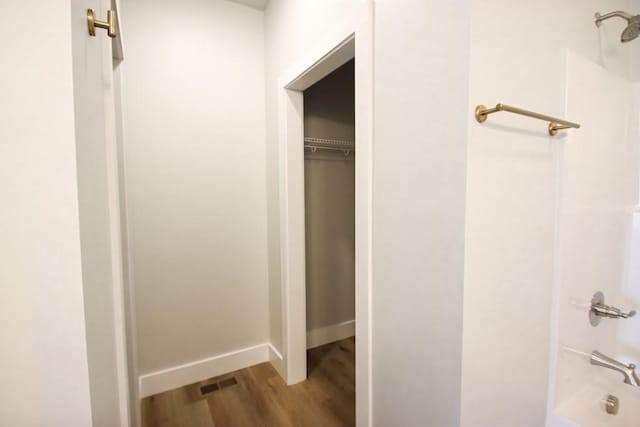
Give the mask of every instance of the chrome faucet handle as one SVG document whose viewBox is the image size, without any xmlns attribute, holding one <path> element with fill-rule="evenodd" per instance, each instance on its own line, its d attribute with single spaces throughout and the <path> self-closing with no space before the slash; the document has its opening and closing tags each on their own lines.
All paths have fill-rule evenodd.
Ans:
<svg viewBox="0 0 640 427">
<path fill-rule="evenodd" d="M 615 319 L 621 318 L 626 319 L 636 315 L 636 310 L 633 310 L 627 313 L 621 312 L 623 311 L 618 308 L 604 304 L 604 294 L 599 291 L 593 297 L 591 303 L 591 308 L 589 314 L 590 322 L 592 326 L 597 326 L 602 318 L 605 317 Z"/>
<path fill-rule="evenodd" d="M 627 318 L 632 317 L 636 315 L 635 309 L 627 313 L 622 312 L 621 310 L 615 307 L 602 304 L 592 304 L 591 309 L 595 311 L 597 316 L 612 318 L 616 319 L 617 318 Z"/>
<path fill-rule="evenodd" d="M 620 313 L 620 317 L 627 319 L 626 318 L 634 317 L 636 314 L 637 313 L 636 310 L 633 310 L 627 313 Z"/>
</svg>

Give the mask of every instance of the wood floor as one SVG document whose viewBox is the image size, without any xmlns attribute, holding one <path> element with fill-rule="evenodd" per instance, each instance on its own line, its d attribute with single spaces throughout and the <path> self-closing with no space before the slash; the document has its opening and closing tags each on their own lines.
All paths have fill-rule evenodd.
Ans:
<svg viewBox="0 0 640 427">
<path fill-rule="evenodd" d="M 355 338 L 344 340 L 313 349 L 308 352 L 308 380 L 288 387 L 270 364 L 265 363 L 201 382 L 145 398 L 142 402 L 142 427 L 312 427 L 355 426 Z M 201 389 L 215 390 L 203 395 Z"/>
</svg>

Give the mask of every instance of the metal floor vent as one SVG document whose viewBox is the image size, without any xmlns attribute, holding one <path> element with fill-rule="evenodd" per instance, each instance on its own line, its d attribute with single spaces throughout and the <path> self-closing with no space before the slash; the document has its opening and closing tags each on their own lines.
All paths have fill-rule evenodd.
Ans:
<svg viewBox="0 0 640 427">
<path fill-rule="evenodd" d="M 200 388 L 201 395 L 205 395 L 222 389 L 237 384 L 237 381 L 235 377 L 231 377 L 220 381 L 216 383 L 209 384 L 201 387 Z"/>
</svg>

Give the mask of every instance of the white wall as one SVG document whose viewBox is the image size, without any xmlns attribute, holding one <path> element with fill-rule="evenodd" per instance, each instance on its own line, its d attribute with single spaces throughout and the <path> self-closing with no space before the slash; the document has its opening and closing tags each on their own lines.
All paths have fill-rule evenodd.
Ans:
<svg viewBox="0 0 640 427">
<path fill-rule="evenodd" d="M 375 5 L 374 131 L 373 208 L 373 419 L 375 426 L 458 426 L 460 410 L 460 369 L 462 334 L 462 307 L 464 226 L 468 59 L 468 1 L 426 2 L 419 0 L 378 0 Z"/>
<path fill-rule="evenodd" d="M 370 279 L 370 242 L 371 158 L 370 148 L 372 105 L 372 14 L 373 0 L 333 0 L 318 2 L 291 0 L 272 0 L 265 12 L 266 79 L 267 115 L 267 153 L 268 223 L 269 237 L 270 333 L 271 341 L 282 353 L 286 353 L 283 343 L 283 327 L 282 306 L 283 298 L 280 250 L 280 203 L 279 130 L 283 123 L 279 121 L 279 101 L 286 99 L 280 86 L 298 75 L 323 54 L 356 32 L 355 52 L 356 56 L 356 114 L 365 119 L 356 123 L 357 145 L 358 154 L 356 158 L 356 187 L 361 189 L 356 195 L 356 264 L 356 294 L 360 296 L 356 305 L 357 376 L 357 424 L 364 426 L 369 425 L 370 415 L 370 394 L 369 381 L 371 364 L 370 355 L 370 319 L 368 315 Z"/>
<path fill-rule="evenodd" d="M 306 307 L 307 331 L 355 320 L 355 189 L 354 180 L 355 176 L 354 155 L 346 157 L 340 152 L 319 151 L 305 155 L 305 201 L 306 279 Z"/>
<path fill-rule="evenodd" d="M 354 84 L 355 74 L 355 60 L 351 60 L 304 91 L 304 129 L 305 137 L 323 138 L 349 141 L 353 142 L 355 138 L 355 88 Z"/>
<path fill-rule="evenodd" d="M 280 245 L 280 211 L 278 145 L 278 91 L 278 80 L 295 68 L 309 59 L 309 55 L 322 46 L 335 40 L 336 35 L 347 34 L 354 31 L 354 24 L 365 0 L 329 0 L 318 2 L 308 2 L 296 0 L 271 0 L 265 12 L 265 43 L 267 127 L 267 189 L 268 195 L 267 208 L 268 218 L 270 337 L 275 347 L 282 351 L 283 347 L 283 334 Z"/>
<path fill-rule="evenodd" d="M 598 30 L 593 23 L 593 13 L 629 8 L 629 1 L 611 1 L 534 2 L 499 0 L 474 0 L 472 4 L 471 32 L 470 93 L 466 119 L 469 125 L 464 306 L 464 345 L 461 426 L 513 425 L 537 427 L 544 425 L 547 394 L 552 323 L 552 294 L 556 270 L 555 260 L 560 158 L 561 147 L 568 142 L 565 136 L 548 137 L 544 122 L 502 113 L 491 116 L 485 124 L 477 124 L 471 113 L 477 104 L 491 105 L 501 102 L 553 115 L 565 116 L 565 48 L 569 48 L 615 73 L 626 76 L 631 65 L 633 44 L 621 45 L 619 39 L 623 22 L 609 21 Z M 570 130 L 571 135 L 582 130 Z"/>
<path fill-rule="evenodd" d="M 434 425 L 457 425 L 459 416 L 462 302 L 465 162 L 466 131 L 464 126 L 466 114 L 468 33 L 464 32 L 468 2 L 437 5 L 416 1 L 378 1 L 375 6 L 375 78 L 374 205 L 373 255 L 377 265 L 373 272 L 373 364 L 373 425 L 421 425 L 427 420 Z M 282 346 L 279 240 L 279 209 L 277 144 L 278 120 L 277 99 L 279 78 L 314 51 L 314 46 L 324 45 L 342 31 L 346 33 L 353 30 L 365 8 L 358 8 L 365 2 L 310 2 L 274 0 L 266 10 L 268 159 L 271 323 L 272 343 Z M 358 425 L 368 425 L 368 405 L 358 407 Z M 462 27 L 445 43 L 441 42 L 443 32 Z M 356 36 L 356 80 L 358 75 L 358 40 Z M 361 364 L 360 378 L 370 372 Z M 367 402 L 367 397 L 359 394 L 359 403 Z M 357 388 L 359 393 L 366 393 L 366 388 Z M 356 97 L 360 97 L 356 81 Z"/>
<path fill-rule="evenodd" d="M 124 100 L 127 191 L 131 222 L 131 249 L 136 295 L 140 375 L 268 341 L 268 308 L 266 218 L 263 13 L 254 9 L 222 0 L 157 1 L 153 0 L 133 0 L 122 3 L 127 54 L 124 72 Z"/>
<path fill-rule="evenodd" d="M 305 227 L 306 309 L 307 331 L 355 320 L 355 162 L 352 154 L 345 158 L 342 152 L 320 150 L 316 153 L 306 152 L 304 162 L 305 190 Z M 352 60 L 304 91 L 304 137 L 334 139 L 353 142 L 355 138 L 354 62 Z"/>
<path fill-rule="evenodd" d="M 0 388 L 0 424 L 16 426 L 88 426 L 92 424 L 83 302 L 73 101 L 71 10 L 69 1 L 20 1 L 3 2 L 0 23 L 4 36 L 11 41 L 0 48 L 4 65 L 0 70 L 0 116 L 0 192 L 3 202 L 0 211 L 0 254 L 2 261 L 0 273 L 0 339 L 3 343 L 0 359 L 3 372 Z M 24 23 L 34 21 L 57 25 L 38 25 L 25 32 Z"/>
</svg>

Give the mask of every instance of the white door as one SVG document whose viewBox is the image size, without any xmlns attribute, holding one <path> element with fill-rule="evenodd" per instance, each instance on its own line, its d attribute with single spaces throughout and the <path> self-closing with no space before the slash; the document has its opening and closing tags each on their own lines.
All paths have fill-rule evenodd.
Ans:
<svg viewBox="0 0 640 427">
<path fill-rule="evenodd" d="M 105 104 L 113 111 L 113 97 L 104 96 L 110 93 L 111 43 L 103 33 L 95 38 L 88 37 L 86 11 L 91 6 L 102 18 L 108 6 L 98 1 L 46 2 L 31 0 L 3 0 L 0 4 L 0 25 L 6 42 L 1 45 L 0 96 L 0 280 L 0 365 L 4 369 L 0 386 L 0 426 L 126 426 L 126 391 L 121 393 L 124 371 L 120 362 L 123 346 L 118 344 L 118 313 L 119 257 L 113 242 L 119 235 L 118 225 L 113 220 L 114 204 L 109 202 L 109 194 L 114 195 L 109 179 L 114 163 L 110 163 L 109 130 Z"/>
<path fill-rule="evenodd" d="M 124 335 L 118 194 L 113 85 L 113 43 L 119 43 L 118 36 L 114 39 L 109 38 L 106 30 L 98 28 L 94 37 L 90 36 L 87 27 L 87 9 L 93 9 L 97 20 L 107 21 L 107 10 L 115 8 L 116 4 L 106 0 L 73 0 L 71 17 L 74 88 L 74 105 L 78 182 L 78 192 L 83 286 L 92 416 L 94 427 L 128 425 L 128 405 Z"/>
</svg>

